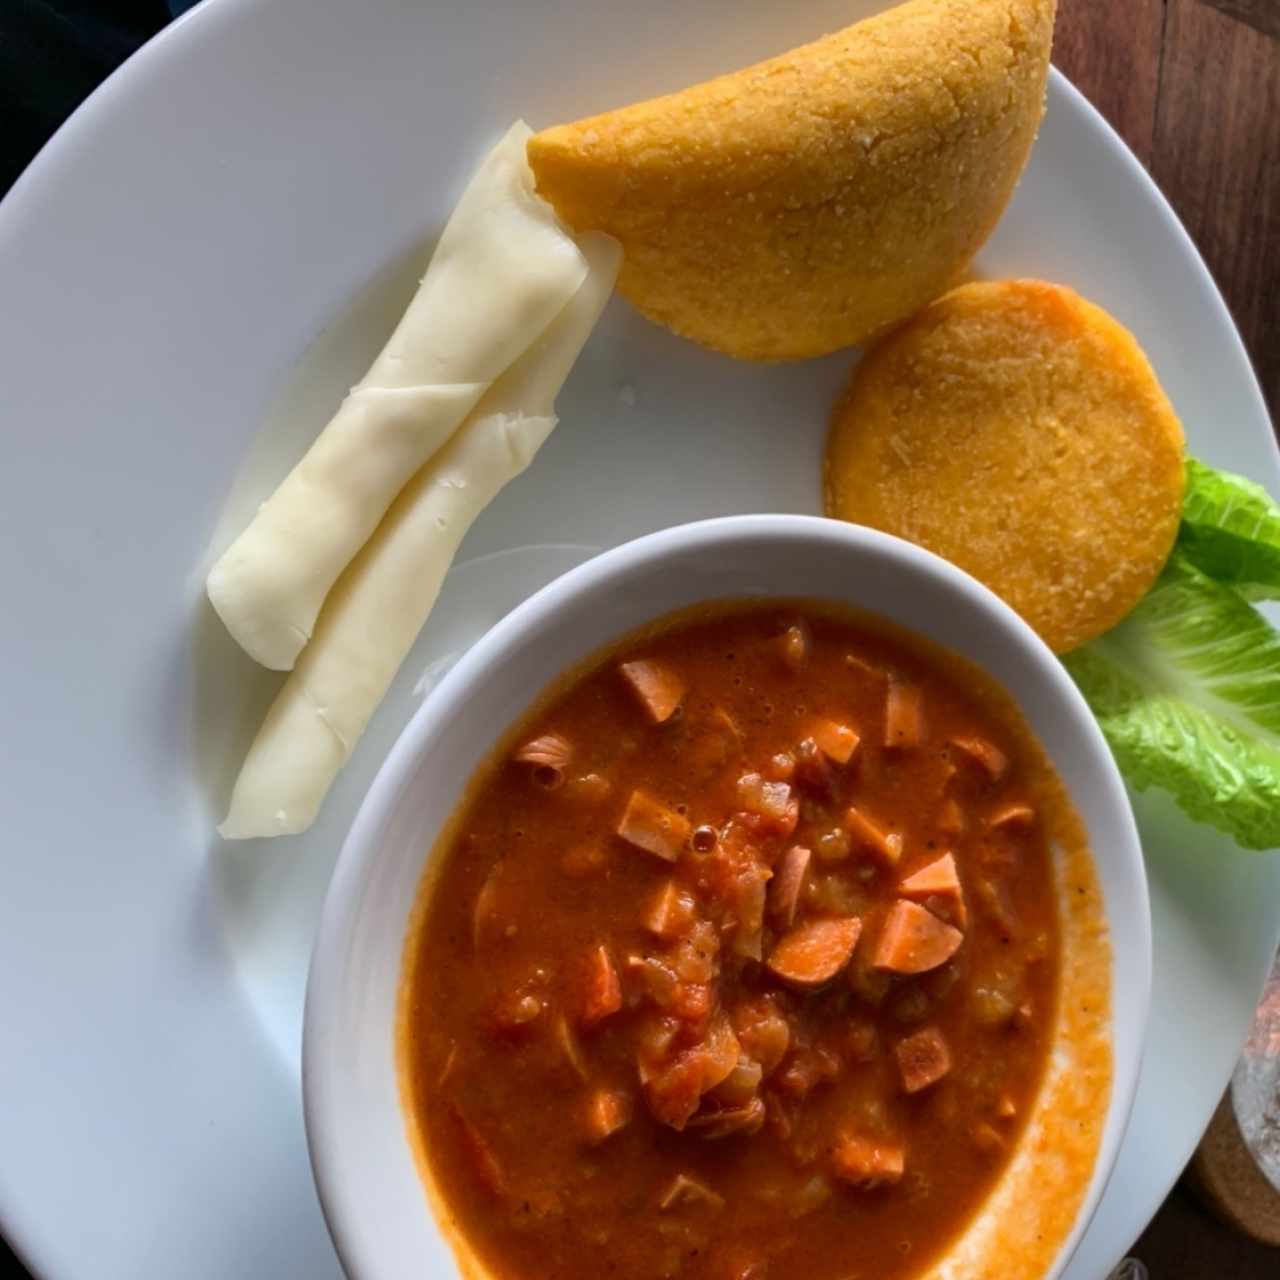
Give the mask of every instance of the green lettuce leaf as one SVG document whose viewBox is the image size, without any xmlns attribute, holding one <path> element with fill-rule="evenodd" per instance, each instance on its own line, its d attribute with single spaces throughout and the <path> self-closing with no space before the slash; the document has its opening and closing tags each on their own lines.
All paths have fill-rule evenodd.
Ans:
<svg viewBox="0 0 1280 1280">
<path fill-rule="evenodd" d="M 1177 546 L 1189 561 L 1217 582 L 1231 585 L 1250 599 L 1280 599 L 1280 508 L 1262 487 L 1243 477 L 1216 470 L 1193 458 L 1186 459 L 1186 488 Z"/>
<path fill-rule="evenodd" d="M 1170 791 L 1187 815 L 1226 831 L 1243 847 L 1262 850 L 1280 846 L 1280 635 L 1236 590 L 1202 573 L 1185 548 L 1177 547 L 1156 585 L 1119 626 L 1063 660 L 1094 712 L 1127 781 L 1139 791 L 1155 785 Z"/>
</svg>

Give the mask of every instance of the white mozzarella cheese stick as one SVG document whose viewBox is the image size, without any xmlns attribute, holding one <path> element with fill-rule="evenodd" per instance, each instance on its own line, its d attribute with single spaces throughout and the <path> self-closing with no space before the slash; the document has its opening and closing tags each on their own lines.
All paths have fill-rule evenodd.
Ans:
<svg viewBox="0 0 1280 1280">
<path fill-rule="evenodd" d="M 380 355 L 302 459 L 209 572 L 208 598 L 234 638 L 255 660 L 273 669 L 290 669 L 309 638 L 328 592 L 382 519 L 397 494 L 451 436 L 490 386 L 548 326 L 583 282 L 587 268 L 581 252 L 548 203 L 537 196 L 525 155 L 529 127 L 518 121 L 486 159 L 465 190 L 442 235 L 416 295 Z"/>
<path fill-rule="evenodd" d="M 221 834 L 230 839 L 294 834 L 309 827 L 336 775 L 347 760 L 428 617 L 457 548 L 474 520 L 509 481 L 525 469 L 555 426 L 554 400 L 611 293 L 621 258 L 620 246 L 608 236 L 589 232 L 578 240 L 589 266 L 586 280 L 539 340 L 495 384 L 450 441 L 405 488 L 378 529 L 329 595 L 311 639 L 269 710 L 238 776 Z"/>
</svg>

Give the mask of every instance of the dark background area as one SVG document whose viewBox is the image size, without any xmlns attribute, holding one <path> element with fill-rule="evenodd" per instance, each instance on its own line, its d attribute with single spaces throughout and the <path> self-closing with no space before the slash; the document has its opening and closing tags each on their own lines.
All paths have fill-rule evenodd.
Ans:
<svg viewBox="0 0 1280 1280">
<path fill-rule="evenodd" d="M 1110 120 L 1165 192 L 1206 259 L 1235 317 L 1275 417 L 1280 404 L 1280 0 L 1061 0 L 1054 60 Z M 0 0 L 0 192 L 7 190 L 45 140 L 101 80 L 173 16 L 166 0 Z M 1280 1275 L 1280 1251 L 1258 1246 L 1218 1223 L 1201 1205 L 1189 1181 L 1178 1187 L 1132 1253 L 1147 1263 L 1153 1280 L 1273 1280 Z M 0 1274 L 26 1275 L 0 1240 Z M 173 0 L 174 13 L 188 6 L 185 0 Z"/>
</svg>

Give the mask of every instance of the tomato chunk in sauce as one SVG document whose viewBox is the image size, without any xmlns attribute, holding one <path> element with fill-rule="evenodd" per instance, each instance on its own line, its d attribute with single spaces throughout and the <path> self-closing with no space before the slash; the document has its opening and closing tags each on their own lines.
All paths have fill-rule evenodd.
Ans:
<svg viewBox="0 0 1280 1280">
<path fill-rule="evenodd" d="M 1007 698 L 979 671 L 877 620 L 801 602 L 706 607 L 656 625 L 567 677 L 540 702 L 478 776 L 443 842 L 408 949 L 400 1044 L 413 1124 L 452 1224 L 497 1280 L 757 1280 L 811 1277 L 901 1279 L 923 1271 L 968 1222 L 999 1175 L 1031 1110 L 1052 1039 L 1059 958 L 1058 916 L 1043 806 L 1059 802 L 1042 755 Z"/>
</svg>

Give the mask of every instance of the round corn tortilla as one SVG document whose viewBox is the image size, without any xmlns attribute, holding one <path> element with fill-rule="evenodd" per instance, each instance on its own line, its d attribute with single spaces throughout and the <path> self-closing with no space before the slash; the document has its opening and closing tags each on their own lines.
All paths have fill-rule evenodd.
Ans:
<svg viewBox="0 0 1280 1280">
<path fill-rule="evenodd" d="M 684 336 L 736 357 L 754 359 L 806 358 L 858 343 L 905 318 L 956 281 L 1001 216 L 1028 156 L 1043 110 L 1056 0 L 909 0 L 899 6 L 777 58 L 671 95 L 544 131 L 529 141 L 528 156 L 540 192 L 572 228 L 605 230 L 622 243 L 625 257 L 617 288 L 644 314 Z"/>
<path fill-rule="evenodd" d="M 1109 315 L 1064 286 L 1023 280 L 966 284 L 952 290 L 876 346 L 861 363 L 834 415 L 826 462 L 826 505 L 829 515 L 893 533 L 935 552 L 977 577 L 1015 608 L 1057 653 L 1075 649 L 1117 623 L 1150 588 L 1170 552 L 1178 527 L 1184 484 L 1184 440 L 1180 424 L 1135 338 Z"/>
</svg>

